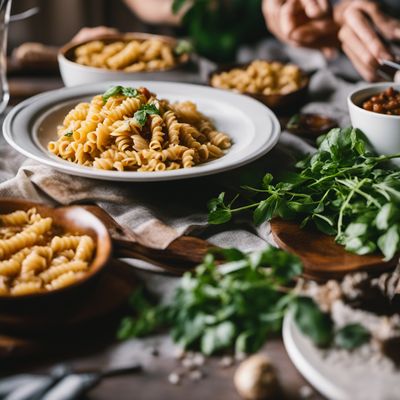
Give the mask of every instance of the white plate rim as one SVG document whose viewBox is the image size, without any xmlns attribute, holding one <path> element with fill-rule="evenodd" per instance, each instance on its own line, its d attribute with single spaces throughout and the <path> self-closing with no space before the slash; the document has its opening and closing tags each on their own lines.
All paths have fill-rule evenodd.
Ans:
<svg viewBox="0 0 400 400">
<path fill-rule="evenodd" d="M 266 154 L 275 146 L 279 139 L 281 131 L 278 119 L 270 109 L 258 101 L 247 96 L 223 90 L 201 85 L 174 82 L 130 80 L 128 81 L 112 81 L 61 88 L 34 96 L 22 102 L 13 108 L 7 115 L 3 124 L 3 135 L 8 144 L 25 156 L 55 169 L 71 175 L 103 180 L 138 182 L 176 180 L 187 179 L 216 174 L 238 168 L 255 160 Z M 206 167 L 171 171 L 153 172 L 126 172 L 98 170 L 90 167 L 83 167 L 61 160 L 51 158 L 49 154 L 43 152 L 40 156 L 33 154 L 15 142 L 12 131 L 14 122 L 19 116 L 21 111 L 29 107 L 33 107 L 36 102 L 40 102 L 47 98 L 62 96 L 56 101 L 50 103 L 53 107 L 69 98 L 78 97 L 83 97 L 95 92 L 100 93 L 109 87 L 116 84 L 123 85 L 160 86 L 168 89 L 174 86 L 189 90 L 194 89 L 203 94 L 214 94 L 222 97 L 249 104 L 259 113 L 265 113 L 262 117 L 269 119 L 271 124 L 270 138 L 265 142 L 264 146 L 259 148 L 249 156 L 245 157 L 234 163 L 226 164 L 222 162 L 211 165 L 202 164 Z M 32 132 L 27 132 L 34 142 Z M 34 118 L 34 114 L 30 118 Z"/>
<path fill-rule="evenodd" d="M 296 334 L 300 334 L 294 320 L 294 314 L 291 310 L 286 313 L 284 318 L 282 330 L 282 335 L 285 348 L 292 362 L 301 374 L 322 394 L 326 397 L 333 400 L 350 400 L 353 398 L 348 396 L 348 393 L 336 385 L 322 374 L 305 356 L 298 347 L 296 340 Z"/>
</svg>

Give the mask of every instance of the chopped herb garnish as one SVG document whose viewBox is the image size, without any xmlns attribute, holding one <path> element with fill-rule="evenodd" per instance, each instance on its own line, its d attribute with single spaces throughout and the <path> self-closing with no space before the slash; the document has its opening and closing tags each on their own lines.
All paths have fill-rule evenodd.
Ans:
<svg viewBox="0 0 400 400">
<path fill-rule="evenodd" d="M 128 87 L 124 87 L 119 85 L 110 88 L 102 95 L 104 103 L 111 97 L 114 96 L 121 94 L 128 97 L 137 97 L 139 93 L 137 89 L 136 88 Z"/>
<path fill-rule="evenodd" d="M 69 137 L 70 137 L 74 134 L 72 133 L 74 132 L 70 131 L 66 133 L 65 132 L 64 136 Z"/>
<path fill-rule="evenodd" d="M 180 40 L 177 44 L 174 50 L 174 53 L 178 56 L 182 55 L 183 54 L 190 53 L 194 50 L 193 49 L 192 43 L 186 40 Z"/>
<path fill-rule="evenodd" d="M 160 112 L 158 108 L 157 108 L 155 104 L 145 104 L 140 107 L 138 111 L 135 112 L 134 117 L 138 124 L 142 127 L 146 124 L 147 116 L 156 114 L 160 114 Z"/>
</svg>

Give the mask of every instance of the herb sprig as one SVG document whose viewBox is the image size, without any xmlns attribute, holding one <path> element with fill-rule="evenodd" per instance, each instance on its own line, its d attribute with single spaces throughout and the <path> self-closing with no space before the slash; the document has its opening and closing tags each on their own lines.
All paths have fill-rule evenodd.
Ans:
<svg viewBox="0 0 400 400">
<path fill-rule="evenodd" d="M 103 100 L 105 104 L 109 98 L 121 94 L 127 97 L 136 97 L 139 95 L 139 91 L 135 88 L 129 87 L 125 87 L 118 85 L 108 89 L 102 96 Z"/>
<path fill-rule="evenodd" d="M 136 311 L 136 315 L 124 318 L 121 323 L 117 336 L 121 339 L 144 336 L 168 326 L 175 342 L 184 348 L 200 349 L 204 354 L 208 355 L 227 350 L 239 353 L 249 353 L 257 351 L 264 343 L 269 336 L 280 331 L 283 317 L 289 308 L 293 309 L 296 322 L 301 330 L 306 334 L 319 346 L 327 346 L 333 343 L 336 336 L 330 316 L 322 312 L 312 299 L 300 296 L 293 287 L 293 280 L 302 272 L 302 265 L 298 258 L 281 250 L 269 246 L 264 250 L 246 254 L 236 249 L 224 249 L 218 256 L 223 258 L 224 264 L 217 266 L 214 254 L 209 253 L 193 273 L 185 273 L 169 304 L 157 306 L 146 297 L 144 291 L 140 290 L 133 294 L 130 304 Z M 360 338 L 361 327 L 349 327 L 344 341 L 339 339 L 337 343 L 345 343 L 348 348 L 355 347 L 368 340 L 365 335 Z"/>
<path fill-rule="evenodd" d="M 134 117 L 138 124 L 142 127 L 144 126 L 146 122 L 149 115 L 160 114 L 159 110 L 155 104 L 151 103 L 152 104 L 145 104 L 140 107 L 139 110 L 134 113 Z"/>
<path fill-rule="evenodd" d="M 297 171 L 286 174 L 281 180 L 274 182 L 272 174 L 266 174 L 260 188 L 246 187 L 243 188 L 254 193 L 254 201 L 236 208 L 233 205 L 237 197 L 232 202 L 226 202 L 224 193 L 209 202 L 209 222 L 214 225 L 229 221 L 233 215 L 248 209 L 254 209 L 253 218 L 255 225 L 278 216 L 285 219 L 298 219 L 302 227 L 310 223 L 314 224 L 320 231 L 330 235 L 334 235 L 337 242 L 345 246 L 346 250 L 360 254 L 368 254 L 379 250 L 383 253 L 385 260 L 390 260 L 400 248 L 400 171 L 389 165 L 388 161 L 400 155 L 379 156 L 374 153 L 365 137 L 359 130 L 350 128 L 343 129 L 335 128 L 320 140 L 318 150 L 296 164 Z"/>
</svg>

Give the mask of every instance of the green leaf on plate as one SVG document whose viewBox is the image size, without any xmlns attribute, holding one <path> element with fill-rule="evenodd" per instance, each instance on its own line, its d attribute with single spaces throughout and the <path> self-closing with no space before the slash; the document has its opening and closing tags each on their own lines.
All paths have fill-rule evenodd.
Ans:
<svg viewBox="0 0 400 400">
<path fill-rule="evenodd" d="M 368 330 L 361 325 L 357 323 L 352 323 L 354 324 L 349 324 L 343 327 L 335 333 L 335 337 L 334 341 L 337 346 L 345 349 L 350 350 L 354 349 L 362 345 L 370 340 L 370 334 Z"/>
</svg>

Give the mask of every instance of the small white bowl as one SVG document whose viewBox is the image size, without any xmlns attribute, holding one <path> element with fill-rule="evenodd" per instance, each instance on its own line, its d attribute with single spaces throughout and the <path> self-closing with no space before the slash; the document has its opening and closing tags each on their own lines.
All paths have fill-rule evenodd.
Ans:
<svg viewBox="0 0 400 400">
<path fill-rule="evenodd" d="M 389 115 L 377 113 L 363 109 L 361 104 L 372 96 L 380 93 L 389 87 L 393 87 L 396 90 L 400 91 L 400 84 L 392 82 L 382 83 L 372 84 L 364 88 L 356 90 L 349 95 L 347 100 L 352 126 L 361 130 L 369 140 L 377 153 L 385 155 L 392 154 L 400 152 L 400 116 Z M 396 164 L 400 165 L 400 159 L 393 160 Z"/>
<path fill-rule="evenodd" d="M 177 64 L 173 67 L 156 71 L 132 72 L 128 72 L 121 70 L 113 70 L 104 68 L 90 67 L 74 62 L 74 52 L 77 47 L 90 41 L 85 41 L 78 43 L 68 43 L 58 52 L 58 60 L 61 76 L 66 87 L 84 84 L 97 83 L 108 81 L 150 80 L 177 81 L 181 68 L 187 63 L 190 57 L 187 53 L 180 56 Z M 148 39 L 158 39 L 169 44 L 173 47 L 176 46 L 178 41 L 175 38 L 167 36 L 142 33 L 123 33 L 96 38 L 96 40 L 101 40 L 107 43 L 118 41 L 122 41 L 137 40 L 142 41 Z"/>
</svg>

